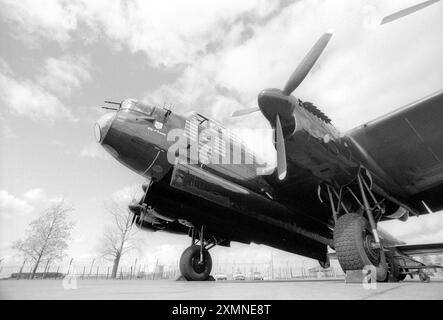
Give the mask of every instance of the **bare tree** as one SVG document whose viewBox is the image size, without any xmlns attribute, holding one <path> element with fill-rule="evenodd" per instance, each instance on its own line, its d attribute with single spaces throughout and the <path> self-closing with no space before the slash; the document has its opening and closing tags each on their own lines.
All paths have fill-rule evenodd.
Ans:
<svg viewBox="0 0 443 320">
<path fill-rule="evenodd" d="M 132 228 L 132 213 L 129 211 L 128 206 L 129 202 L 125 201 L 120 202 L 113 200 L 110 206 L 107 206 L 106 209 L 111 216 L 111 223 L 105 227 L 104 233 L 101 239 L 99 250 L 104 259 L 113 261 L 113 266 L 111 276 L 111 278 L 116 278 L 120 261 L 124 255 L 135 248 L 134 239 L 135 241 L 136 228 Z"/>
<path fill-rule="evenodd" d="M 39 266 L 42 261 L 49 261 L 58 260 L 62 258 L 68 246 L 67 242 L 71 237 L 71 231 L 74 226 L 74 222 L 68 221 L 68 213 L 74 209 L 66 206 L 63 199 L 54 203 L 48 208 L 40 214 L 38 218 L 30 223 L 24 239 L 14 242 L 13 248 L 19 250 L 25 257 L 29 257 L 34 263 L 31 279 L 33 279 Z"/>
</svg>

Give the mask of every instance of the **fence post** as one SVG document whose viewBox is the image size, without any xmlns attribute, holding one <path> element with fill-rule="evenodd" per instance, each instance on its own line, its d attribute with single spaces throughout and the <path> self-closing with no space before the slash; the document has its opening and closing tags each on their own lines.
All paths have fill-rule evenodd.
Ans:
<svg viewBox="0 0 443 320">
<path fill-rule="evenodd" d="M 55 276 L 54 274 L 54 279 L 57 279 L 59 272 L 60 266 L 58 266 L 57 269 Z"/>
<path fill-rule="evenodd" d="M 130 280 L 132 280 L 133 266 L 131 266 L 130 269 Z"/>
<path fill-rule="evenodd" d="M 88 277 L 90 277 L 92 270 L 95 260 L 95 257 L 92 261 L 89 272 Z"/>
<path fill-rule="evenodd" d="M 82 276 L 82 281 L 84 279 L 85 271 L 85 267 L 87 266 L 84 266 Z"/>
<path fill-rule="evenodd" d="M 155 280 L 155 276 L 158 268 L 158 260 L 157 258 L 154 270 L 153 279 L 154 280 Z"/>
<path fill-rule="evenodd" d="M 48 259 L 48 260 L 45 267 L 43 275 L 43 277 L 41 278 L 46 279 L 47 275 L 48 268 L 50 261 L 50 259 Z"/>
<path fill-rule="evenodd" d="M 132 272 L 134 272 L 134 276 L 136 274 L 136 270 L 137 258 L 135 258 L 134 265 L 132 269 L 131 267 L 131 279 L 132 277 Z"/>
<path fill-rule="evenodd" d="M 109 272 L 109 265 L 107 268 L 106 280 L 108 280 Z"/>
</svg>

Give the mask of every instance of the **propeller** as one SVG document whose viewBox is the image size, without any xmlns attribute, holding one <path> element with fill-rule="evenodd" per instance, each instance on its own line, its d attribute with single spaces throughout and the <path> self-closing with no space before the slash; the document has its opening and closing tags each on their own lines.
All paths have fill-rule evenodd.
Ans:
<svg viewBox="0 0 443 320">
<path fill-rule="evenodd" d="M 277 157 L 277 169 L 278 177 L 281 181 L 286 177 L 287 171 L 287 165 L 285 145 L 285 139 L 281 119 L 283 122 L 293 115 L 293 105 L 289 102 L 288 98 L 299 86 L 310 72 L 328 44 L 332 36 L 332 33 L 324 33 L 306 55 L 296 68 L 288 80 L 283 90 L 273 89 L 264 90 L 259 96 L 259 108 L 252 108 L 235 111 L 232 115 L 234 117 L 246 115 L 259 111 L 272 123 L 275 130 Z"/>
<path fill-rule="evenodd" d="M 142 189 L 144 193 L 142 198 L 141 198 L 139 202 L 137 202 L 134 198 L 131 203 L 130 205 L 129 203 L 129 209 L 132 214 L 131 228 L 134 223 L 135 223 L 137 215 L 133 212 L 136 210 L 140 210 L 140 216 L 139 220 L 141 224 L 142 218 L 143 213 L 144 215 L 144 210 L 146 210 L 146 206 L 145 202 L 146 198 L 151 182 L 152 181 L 149 181 L 142 184 Z"/>
<path fill-rule="evenodd" d="M 259 109 L 261 108 L 255 107 L 254 108 L 244 109 L 234 111 L 231 116 L 234 117 L 236 117 L 245 115 L 250 114 L 261 110 Z"/>
<path fill-rule="evenodd" d="M 281 181 L 282 180 L 286 177 L 287 171 L 287 167 L 286 154 L 285 147 L 284 136 L 281 124 L 280 117 L 277 113 L 276 115 L 276 139 L 277 161 L 277 169 L 278 177 Z"/>
<path fill-rule="evenodd" d="M 300 85 L 312 68 L 326 47 L 332 37 L 332 33 L 324 33 L 319 39 L 297 67 L 288 80 L 283 91 L 284 94 L 288 96 Z M 244 116 L 261 110 L 255 106 L 255 108 L 251 108 L 234 111 L 232 114 L 232 117 Z"/>
<path fill-rule="evenodd" d="M 130 214 L 132 215 L 131 228 L 134 224 L 136 219 L 136 215 L 133 213 Z"/>
<path fill-rule="evenodd" d="M 312 68 L 326 47 L 332 36 L 331 32 L 323 34 L 297 67 L 287 82 L 283 91 L 284 94 L 289 95 L 300 85 Z"/>
<path fill-rule="evenodd" d="M 441 0 L 429 0 L 410 7 L 396 12 L 383 18 L 381 24 L 386 24 L 394 21 L 399 19 L 416 12 L 425 8 L 440 1 Z"/>
</svg>

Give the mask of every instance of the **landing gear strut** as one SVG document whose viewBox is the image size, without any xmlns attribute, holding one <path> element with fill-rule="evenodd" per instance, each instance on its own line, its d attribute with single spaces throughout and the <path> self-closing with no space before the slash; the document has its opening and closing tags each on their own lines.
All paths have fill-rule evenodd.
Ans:
<svg viewBox="0 0 443 320">
<path fill-rule="evenodd" d="M 385 253 L 377 231 L 377 224 L 373 213 L 384 214 L 383 201 L 378 201 L 372 191 L 372 180 L 369 173 L 363 168 L 361 168 L 355 180 L 352 184 L 336 189 L 330 186 L 326 186 L 335 223 L 334 234 L 334 245 L 339 263 L 344 271 L 353 270 L 361 270 L 372 266 L 376 268 L 377 281 L 386 281 L 388 270 Z M 321 187 L 318 194 L 321 195 Z"/>
<path fill-rule="evenodd" d="M 191 232 L 192 242 L 191 246 L 186 249 L 181 256 L 179 265 L 182 276 L 189 281 L 205 281 L 209 279 L 212 268 L 212 259 L 208 251 L 210 249 L 214 247 L 217 243 L 215 239 L 211 240 L 205 240 L 204 235 L 204 225 L 198 230 L 192 227 L 190 231 Z"/>
</svg>

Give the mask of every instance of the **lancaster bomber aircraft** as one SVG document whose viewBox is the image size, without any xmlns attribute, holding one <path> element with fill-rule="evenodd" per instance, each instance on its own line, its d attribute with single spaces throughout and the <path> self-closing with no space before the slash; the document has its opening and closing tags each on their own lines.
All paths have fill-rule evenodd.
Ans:
<svg viewBox="0 0 443 320">
<path fill-rule="evenodd" d="M 103 116 L 96 122 L 95 131 L 97 140 L 115 159 L 149 180 L 143 185 L 144 197 L 129 206 L 135 224 L 142 229 L 187 234 L 192 239 L 191 246 L 185 250 L 180 259 L 181 274 L 188 280 L 208 280 L 212 265 L 209 250 L 216 245 L 229 246 L 232 241 L 262 244 L 318 260 L 323 267 L 329 266 L 328 247 L 333 249 L 343 270 L 360 270 L 370 266 L 376 269 L 377 281 L 397 281 L 417 272 L 423 280 L 428 280 L 422 269 L 429 268 L 411 255 L 442 252 L 443 244 L 409 245 L 396 239 L 377 227 L 379 222 L 391 219 L 407 220 L 409 216 L 416 216 L 443 209 L 443 90 L 345 133 L 339 133 L 333 126 L 330 119 L 311 103 L 302 101 L 292 95 L 307 75 L 331 39 L 331 34 L 326 33 L 320 38 L 291 75 L 283 89 L 266 89 L 258 94 L 258 108 L 236 111 L 235 116 L 260 111 L 274 129 L 274 143 L 277 154 L 277 168 L 270 174 L 263 174 L 261 164 L 253 157 L 248 161 L 232 162 L 232 156 L 240 149 L 241 159 L 245 159 L 250 152 L 220 124 L 195 112 L 185 116 L 176 114 L 167 109 L 130 99 L 117 103 L 114 111 Z M 383 23 L 390 22 L 435 2 L 435 0 L 402 11 L 384 19 Z M 206 161 L 214 156 L 229 161 Z M 174 139 L 170 139 L 170 132 L 178 132 Z M 206 158 L 194 155 L 206 154 Z"/>
</svg>

